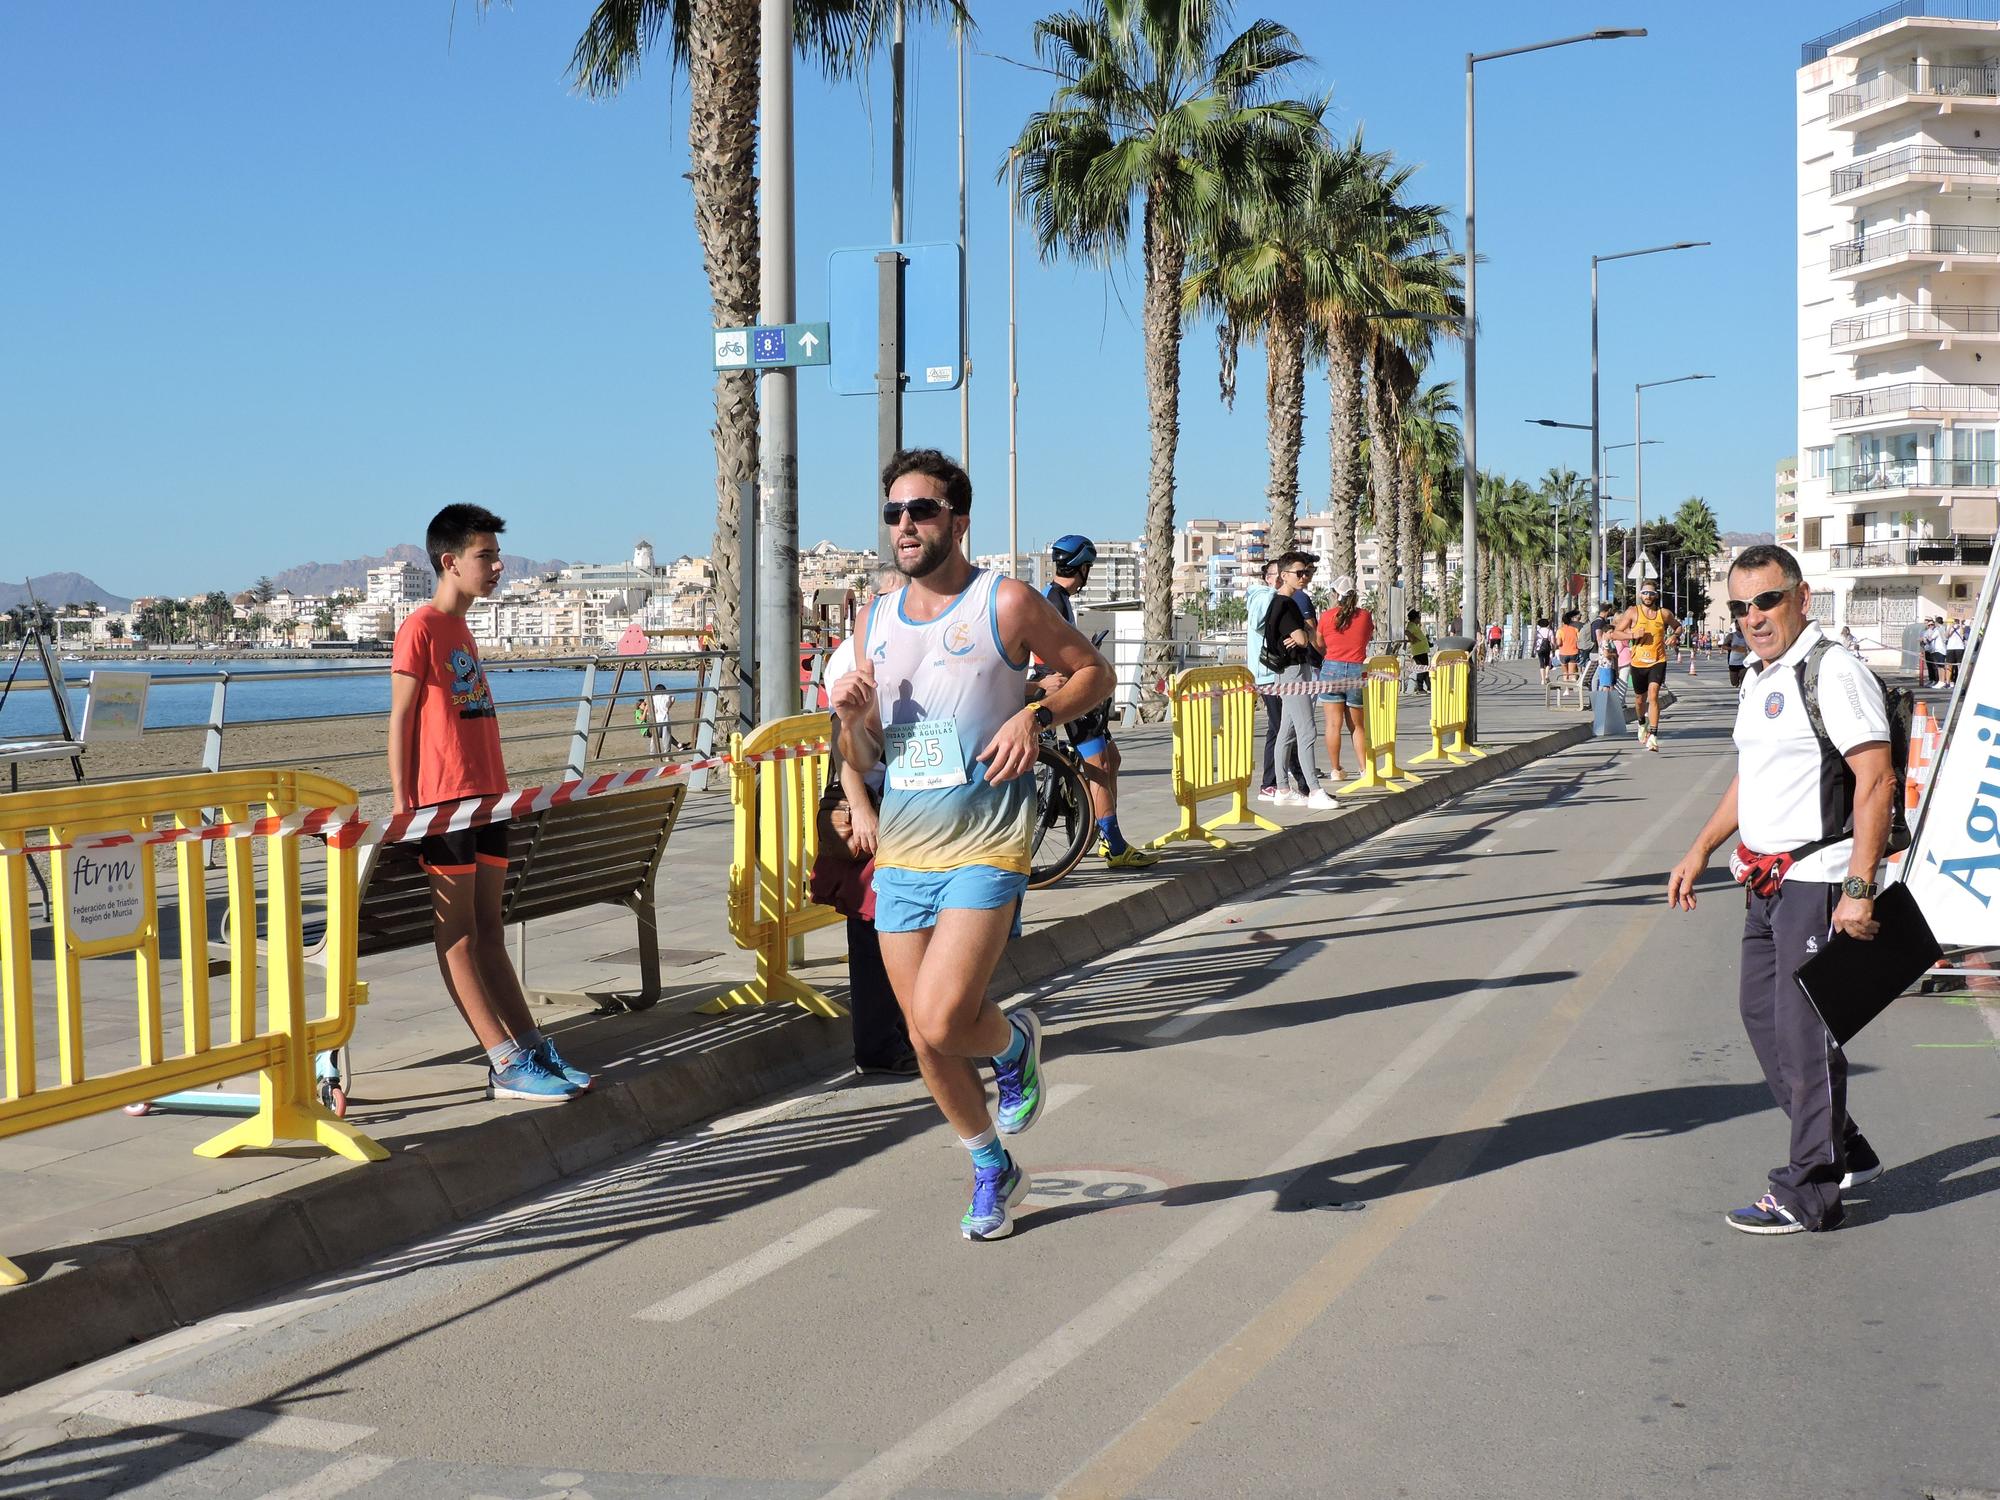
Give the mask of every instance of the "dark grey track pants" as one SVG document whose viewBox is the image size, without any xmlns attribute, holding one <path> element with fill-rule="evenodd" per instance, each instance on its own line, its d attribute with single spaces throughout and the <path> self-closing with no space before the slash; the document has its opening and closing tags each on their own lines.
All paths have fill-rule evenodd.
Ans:
<svg viewBox="0 0 2000 1500">
<path fill-rule="evenodd" d="M 1789 1160 L 1769 1173 L 1772 1194 L 1812 1230 L 1834 1229 L 1843 1217 L 1839 1188 L 1849 1153 L 1867 1147 L 1846 1109 L 1846 1059 L 1793 979 L 1796 969 L 1826 941 L 1840 892 L 1832 883 L 1786 880 L 1775 898 L 1748 894 L 1740 964 L 1740 1005 L 1743 1023 L 1775 1101 L 1791 1122 Z"/>
</svg>

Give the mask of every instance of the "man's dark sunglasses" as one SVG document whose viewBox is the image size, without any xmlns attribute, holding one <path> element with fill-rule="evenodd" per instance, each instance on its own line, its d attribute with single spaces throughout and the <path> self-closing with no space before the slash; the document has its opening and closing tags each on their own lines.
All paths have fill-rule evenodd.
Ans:
<svg viewBox="0 0 2000 1500">
<path fill-rule="evenodd" d="M 926 523 L 934 520 L 949 507 L 947 501 L 931 497 L 919 497 L 904 501 L 886 501 L 882 508 L 882 518 L 885 525 L 894 526 L 900 524 L 905 512 L 917 523 Z"/>
<path fill-rule="evenodd" d="M 1788 585 L 1783 587 L 1762 592 L 1747 601 L 1732 599 L 1728 602 L 1729 615 L 1734 619 L 1743 619 L 1753 607 L 1761 613 L 1775 608 L 1797 585 Z"/>
</svg>

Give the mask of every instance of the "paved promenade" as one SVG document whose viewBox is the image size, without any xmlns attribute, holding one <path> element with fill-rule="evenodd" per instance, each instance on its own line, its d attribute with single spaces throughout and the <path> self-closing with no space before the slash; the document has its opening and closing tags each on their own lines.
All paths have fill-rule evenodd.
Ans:
<svg viewBox="0 0 2000 1500">
<path fill-rule="evenodd" d="M 47 1368 L 68 1342 L 92 1354 L 119 1344 L 128 1325 L 149 1332 L 217 1309 L 251 1286 L 279 1285 L 497 1204 L 674 1129 L 812 1077 L 832 1077 L 850 1058 L 846 1022 L 817 1022 L 786 1006 L 705 1018 L 695 1008 L 751 974 L 750 955 L 733 947 L 724 920 L 730 829 L 724 794 L 690 795 L 657 884 L 666 998 L 646 1013 L 599 1015 L 586 1006 L 551 1006 L 546 1014 L 567 1055 L 611 1086 L 594 1099 L 556 1109 L 484 1100 L 484 1063 L 442 991 L 428 947 L 364 961 L 372 1002 L 359 1014 L 351 1120 L 392 1150 L 391 1162 L 358 1168 L 305 1146 L 208 1162 L 190 1149 L 223 1127 L 215 1116 L 107 1114 L 0 1142 L 0 1249 L 43 1284 L 0 1295 L 0 1389 Z M 1322 849 L 1249 832 L 1224 854 L 1181 843 L 1150 873 L 1111 873 L 1092 855 L 1058 887 L 1030 895 L 1024 937 L 1012 948 L 994 990 L 1008 994 L 1226 898 Z M 607 907 L 529 924 L 524 947 L 530 987 L 593 992 L 633 991 L 638 982 L 632 917 Z M 1498 751 L 1580 723 L 1581 714 L 1546 710 L 1531 664 L 1509 663 L 1490 671 L 1482 711 L 1483 743 Z M 1131 836 L 1149 837 L 1173 825 L 1165 725 L 1123 734 L 1122 822 Z M 88 965 L 87 1045 L 115 1048 L 132 1042 L 129 966 L 112 959 Z M 1291 829 L 1333 824 L 1350 840 L 1378 830 L 1400 797 L 1379 792 L 1345 799 L 1338 814 L 1259 808 Z M 809 937 L 805 976 L 837 996 L 845 990 L 844 934 L 838 927 Z M 1406 760 L 1426 747 L 1427 698 L 1405 696 L 1398 753 Z M 38 1289 L 33 1338 L 57 1342 L 37 1356 L 8 1336 Z M 291 1195 L 311 1195 L 311 1216 L 273 1211 Z M 47 953 L 36 962 L 38 994 L 51 993 Z"/>
<path fill-rule="evenodd" d="M 2000 1141 L 1993 1122 L 2000 1016 L 1964 997 L 1908 997 L 1854 1044 L 1852 1106 L 1889 1164 L 1835 1233 L 1761 1240 L 1727 1230 L 1722 1212 L 1754 1197 L 1787 1138 L 1734 1015 L 1738 895 L 1715 868 L 1692 915 L 1664 907 L 1664 874 L 1729 776 L 1726 698 L 1712 681 L 1676 710 L 1658 756 L 1621 741 L 1580 743 L 1269 884 L 1237 892 L 1030 992 L 1048 1025 L 1049 1112 L 1018 1147 L 1036 1182 L 1013 1239 L 985 1246 L 959 1240 L 965 1163 L 917 1084 L 838 1082 L 760 1104 L 278 1298 L 228 1306 L 154 1342 L 0 1401 L 0 1494 L 94 1497 L 730 1497 L 1449 1497 L 1513 1500 L 1992 1496 L 2000 1486 L 1991 1405 L 2000 1316 L 1986 1267 L 2000 1222 Z"/>
</svg>

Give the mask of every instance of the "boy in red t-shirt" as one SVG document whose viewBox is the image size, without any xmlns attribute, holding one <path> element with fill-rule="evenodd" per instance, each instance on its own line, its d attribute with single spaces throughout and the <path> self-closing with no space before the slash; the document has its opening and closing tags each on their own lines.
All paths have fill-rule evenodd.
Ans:
<svg viewBox="0 0 2000 1500">
<path fill-rule="evenodd" d="M 426 547 L 439 581 L 431 603 L 414 610 L 396 634 L 392 664 L 389 752 L 393 810 L 397 813 L 508 790 L 494 701 L 465 618 L 472 600 L 492 594 L 504 569 L 497 539 L 505 521 L 477 505 L 453 504 L 438 513 L 428 527 Z M 419 854 L 432 886 L 436 950 L 446 989 L 489 1057 L 488 1098 L 549 1101 L 571 1099 L 590 1087 L 590 1076 L 567 1065 L 536 1025 L 505 949 L 502 902 L 507 866 L 507 829 L 498 823 L 423 838 Z"/>
</svg>

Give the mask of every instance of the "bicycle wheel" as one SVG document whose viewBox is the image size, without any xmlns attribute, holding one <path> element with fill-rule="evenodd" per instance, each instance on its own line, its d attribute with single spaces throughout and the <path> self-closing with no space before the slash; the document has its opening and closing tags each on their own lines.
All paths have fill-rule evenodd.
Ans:
<svg viewBox="0 0 2000 1500">
<path fill-rule="evenodd" d="M 1046 744 L 1041 747 L 1034 774 L 1038 804 L 1031 856 L 1030 889 L 1044 888 L 1063 878 L 1081 860 L 1095 827 L 1088 791 L 1075 758 Z"/>
</svg>

